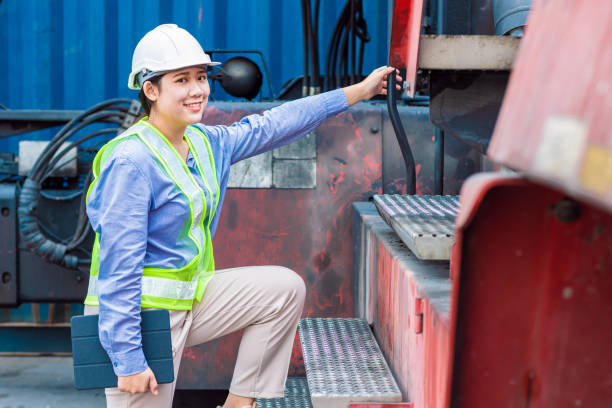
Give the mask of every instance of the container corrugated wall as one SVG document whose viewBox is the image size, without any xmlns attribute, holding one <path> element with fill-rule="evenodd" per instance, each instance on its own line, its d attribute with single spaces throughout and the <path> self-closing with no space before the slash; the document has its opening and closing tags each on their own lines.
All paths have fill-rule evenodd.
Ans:
<svg viewBox="0 0 612 408">
<path fill-rule="evenodd" d="M 206 49 L 257 49 L 264 53 L 270 70 L 273 90 L 276 94 L 286 81 L 303 73 L 302 28 L 300 0 L 132 0 L 0 0 L 0 48 L 3 56 L 0 60 L 0 104 L 12 109 L 84 109 L 105 99 L 116 97 L 137 98 L 137 93 L 127 88 L 127 78 L 130 72 L 132 52 L 139 39 L 149 30 L 162 23 L 175 23 L 191 32 Z M 372 40 L 365 47 L 364 73 L 386 63 L 388 50 L 388 18 L 389 0 L 366 0 L 364 4 L 364 13 Z M 321 64 L 323 68 L 330 38 L 337 18 L 344 4 L 345 0 L 321 0 L 320 42 Z M 16 152 L 18 136 L 0 140 L 0 151 Z M 51 130 L 28 135 L 28 139 L 51 137 Z M 267 89 L 264 84 L 263 93 L 267 97 Z M 250 56 L 259 64 L 258 57 Z"/>
</svg>

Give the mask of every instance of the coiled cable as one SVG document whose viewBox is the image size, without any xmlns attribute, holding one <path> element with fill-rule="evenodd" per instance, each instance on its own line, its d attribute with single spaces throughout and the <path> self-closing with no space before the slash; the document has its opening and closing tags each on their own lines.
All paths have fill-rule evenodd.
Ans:
<svg viewBox="0 0 612 408">
<path fill-rule="evenodd" d="M 83 143 L 96 137 L 111 134 L 116 134 L 128 123 L 132 123 L 136 112 L 140 111 L 140 106 L 138 102 L 127 99 L 112 99 L 100 103 L 73 118 L 52 139 L 39 156 L 22 186 L 18 204 L 18 221 L 21 240 L 29 250 L 49 262 L 69 268 L 77 269 L 79 265 L 88 264 L 90 260 L 68 253 L 75 250 L 82 244 L 89 234 L 89 226 L 85 212 L 86 198 L 88 187 L 93 178 L 90 170 L 85 182 L 82 192 L 77 225 L 71 238 L 58 241 L 57 236 L 41 230 L 41 224 L 36 214 L 36 209 L 40 200 L 42 183 L 59 167 L 65 165 L 59 162 L 66 154 Z M 89 126 L 102 124 L 114 124 L 120 126 L 94 131 L 79 138 L 60 150 L 65 142 Z"/>
</svg>

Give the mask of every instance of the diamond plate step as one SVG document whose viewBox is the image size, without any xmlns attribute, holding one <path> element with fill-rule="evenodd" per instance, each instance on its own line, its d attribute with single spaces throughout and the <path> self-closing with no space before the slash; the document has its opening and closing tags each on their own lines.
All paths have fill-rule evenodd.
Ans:
<svg viewBox="0 0 612 408">
<path fill-rule="evenodd" d="M 285 397 L 281 398 L 267 399 L 259 398 L 256 400 L 259 408 L 312 408 L 309 390 L 306 378 L 304 377 L 289 377 L 286 382 L 285 391 Z"/>
<path fill-rule="evenodd" d="M 374 202 L 381 216 L 395 231 L 403 242 L 407 245 L 417 258 L 424 260 L 449 260 L 451 247 L 454 240 L 455 232 L 454 223 L 459 207 L 459 196 L 397 195 L 374 195 Z"/>
<path fill-rule="evenodd" d="M 402 398 L 401 392 L 377 343 L 369 326 L 365 320 L 354 318 L 308 318 L 301 319 L 298 327 L 311 400 L 314 408 L 325 408 L 348 407 L 349 402 L 400 402 Z"/>
</svg>

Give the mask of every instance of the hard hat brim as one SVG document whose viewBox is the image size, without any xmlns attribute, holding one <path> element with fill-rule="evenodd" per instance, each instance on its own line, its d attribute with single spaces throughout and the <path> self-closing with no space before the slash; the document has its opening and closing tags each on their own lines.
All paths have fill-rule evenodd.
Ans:
<svg viewBox="0 0 612 408">
<path fill-rule="evenodd" d="M 178 65 L 174 66 L 170 64 L 163 68 L 165 69 L 156 71 L 161 75 L 170 72 L 185 68 L 197 66 L 213 66 L 220 65 L 222 62 L 211 61 L 207 57 L 208 61 L 201 62 L 201 60 L 189 62 L 182 61 Z M 128 88 L 131 89 L 137 90 L 141 89 L 141 85 L 138 80 L 138 76 L 142 70 L 140 68 L 139 70 L 131 72 L 128 81 Z"/>
</svg>

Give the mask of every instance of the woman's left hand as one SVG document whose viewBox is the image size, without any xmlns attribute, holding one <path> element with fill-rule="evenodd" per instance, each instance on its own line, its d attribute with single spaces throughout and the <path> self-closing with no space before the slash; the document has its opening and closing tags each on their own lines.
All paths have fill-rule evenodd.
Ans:
<svg viewBox="0 0 612 408">
<path fill-rule="evenodd" d="M 400 91 L 402 78 L 396 68 L 387 66 L 383 66 L 374 70 L 363 80 L 360 83 L 346 87 L 344 89 L 348 102 L 349 106 L 361 101 L 369 99 L 379 94 L 387 95 L 387 76 L 394 71 L 396 72 L 396 89 Z"/>
</svg>

